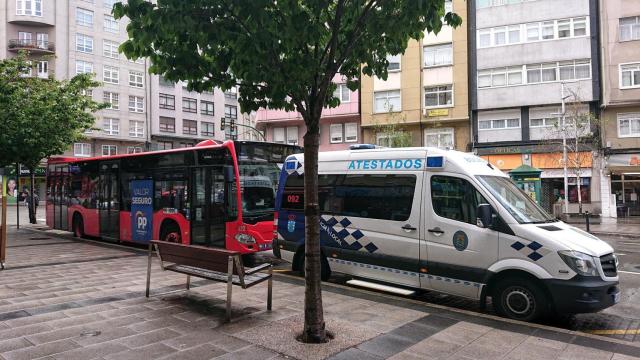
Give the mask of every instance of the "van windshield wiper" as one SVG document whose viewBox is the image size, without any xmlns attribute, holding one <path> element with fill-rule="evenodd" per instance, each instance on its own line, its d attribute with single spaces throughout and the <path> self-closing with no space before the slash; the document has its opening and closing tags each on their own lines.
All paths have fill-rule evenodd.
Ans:
<svg viewBox="0 0 640 360">
<path fill-rule="evenodd" d="M 559 221 L 556 219 L 545 219 L 547 220 L 543 220 L 528 222 L 530 224 L 536 224 L 551 223 Z"/>
</svg>

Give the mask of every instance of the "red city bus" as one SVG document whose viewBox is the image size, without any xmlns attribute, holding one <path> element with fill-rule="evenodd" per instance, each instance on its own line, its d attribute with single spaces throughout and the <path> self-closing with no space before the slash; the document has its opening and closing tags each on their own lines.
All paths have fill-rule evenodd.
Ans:
<svg viewBox="0 0 640 360">
<path fill-rule="evenodd" d="M 145 243 L 152 239 L 225 248 L 246 254 L 271 249 L 274 229 L 273 221 L 276 189 L 281 167 L 287 156 L 303 151 L 297 146 L 262 142 L 232 141 L 218 142 L 206 140 L 193 147 L 143 153 L 90 158 L 52 158 L 48 161 L 46 216 L 47 225 L 51 228 L 72 231 L 77 237 L 90 236 L 113 241 Z"/>
</svg>

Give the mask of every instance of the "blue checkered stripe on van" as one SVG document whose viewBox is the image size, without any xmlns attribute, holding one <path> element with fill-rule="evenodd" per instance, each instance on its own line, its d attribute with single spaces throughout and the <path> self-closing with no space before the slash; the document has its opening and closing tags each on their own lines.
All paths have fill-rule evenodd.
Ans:
<svg viewBox="0 0 640 360">
<path fill-rule="evenodd" d="M 534 261 L 537 261 L 542 258 L 546 255 L 550 253 L 551 251 L 543 247 L 539 242 L 533 241 L 526 245 L 520 241 L 516 241 L 510 245 L 511 247 L 525 256 Z"/>
<path fill-rule="evenodd" d="M 326 215 L 323 215 L 321 220 L 340 241 L 341 247 L 352 250 L 359 251 L 365 251 L 373 254 L 379 248 L 372 242 L 370 242 L 362 231 L 358 229 L 353 229 L 347 228 L 353 223 L 346 217 Z"/>
</svg>

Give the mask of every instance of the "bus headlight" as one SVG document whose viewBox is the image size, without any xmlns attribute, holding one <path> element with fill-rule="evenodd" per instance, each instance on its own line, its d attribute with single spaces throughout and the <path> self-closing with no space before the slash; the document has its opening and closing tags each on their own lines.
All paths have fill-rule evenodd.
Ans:
<svg viewBox="0 0 640 360">
<path fill-rule="evenodd" d="M 241 233 L 235 235 L 235 239 L 240 243 L 248 245 L 255 244 L 256 244 L 256 239 L 252 236 L 247 234 Z"/>
<path fill-rule="evenodd" d="M 579 252 L 575 251 L 566 250 L 564 251 L 559 251 L 558 254 L 567 265 L 574 271 L 580 275 L 585 276 L 598 276 L 598 274 L 595 261 L 593 257 L 584 253 Z"/>
</svg>

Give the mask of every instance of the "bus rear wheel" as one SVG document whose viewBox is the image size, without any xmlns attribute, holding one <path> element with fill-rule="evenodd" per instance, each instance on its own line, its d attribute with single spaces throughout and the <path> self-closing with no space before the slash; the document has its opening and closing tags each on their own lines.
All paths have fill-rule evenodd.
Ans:
<svg viewBox="0 0 640 360">
<path fill-rule="evenodd" d="M 73 218 L 72 226 L 73 232 L 74 237 L 83 238 L 85 237 L 83 220 L 81 216 L 76 214 Z"/>
<path fill-rule="evenodd" d="M 163 241 L 175 243 L 181 243 L 181 237 L 180 230 L 177 224 L 173 223 L 163 224 L 160 234 L 160 240 Z"/>
</svg>

